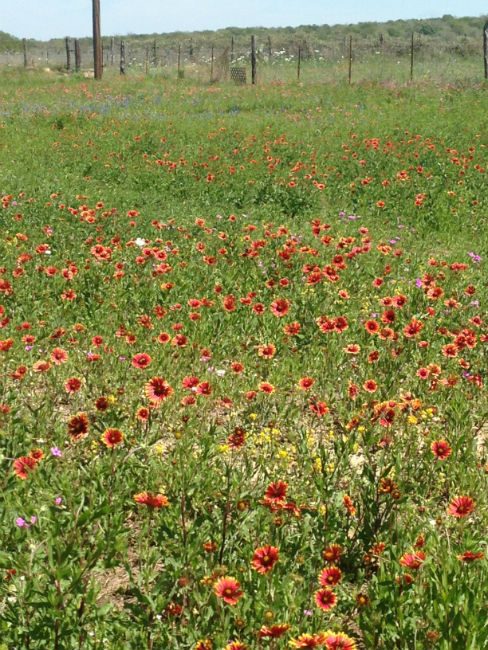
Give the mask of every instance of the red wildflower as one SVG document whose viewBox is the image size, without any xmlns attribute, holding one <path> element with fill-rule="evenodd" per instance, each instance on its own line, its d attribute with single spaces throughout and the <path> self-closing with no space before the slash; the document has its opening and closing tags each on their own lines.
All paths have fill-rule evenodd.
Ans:
<svg viewBox="0 0 488 650">
<path fill-rule="evenodd" d="M 350 516 L 354 517 L 356 513 L 356 509 L 350 496 L 348 495 L 344 495 L 343 499 L 343 503 Z"/>
<path fill-rule="evenodd" d="M 293 638 L 290 642 L 291 647 L 295 648 L 306 649 L 321 647 L 324 643 L 324 639 L 322 634 L 311 634 L 305 633 L 294 639 Z"/>
<path fill-rule="evenodd" d="M 398 336 L 397 335 L 393 329 L 389 327 L 383 327 L 378 334 L 378 337 L 382 340 L 397 340 Z M 392 349 L 391 353 L 393 357 L 398 356 L 399 352 L 397 354 L 396 351 Z M 400 351 L 401 353 L 401 348 Z"/>
<path fill-rule="evenodd" d="M 319 584 L 324 587 L 331 587 L 336 585 L 340 582 L 342 577 L 342 573 L 340 569 L 335 566 L 330 566 L 332 567 L 327 567 L 322 570 L 319 575 Z"/>
<path fill-rule="evenodd" d="M 13 468 L 14 472 L 19 479 L 25 480 L 30 472 L 36 468 L 37 464 L 36 460 L 30 456 L 23 456 L 14 460 L 13 464 Z"/>
<path fill-rule="evenodd" d="M 310 403 L 309 407 L 311 411 L 315 413 L 318 417 L 322 417 L 329 412 L 329 409 L 326 403 L 322 401 L 315 401 Z"/>
<path fill-rule="evenodd" d="M 201 382 L 195 387 L 195 392 L 200 395 L 207 396 L 211 394 L 212 393 L 212 389 L 210 383 L 207 381 L 203 381 L 205 382 Z"/>
<path fill-rule="evenodd" d="M 224 310 L 228 312 L 232 312 L 235 311 L 236 307 L 235 298 L 233 295 L 228 295 L 223 298 L 223 302 L 222 302 Z"/>
<path fill-rule="evenodd" d="M 333 544 L 324 549 L 322 556 L 325 561 L 330 563 L 334 563 L 338 562 L 341 556 L 343 550 L 341 546 L 337 544 Z"/>
<path fill-rule="evenodd" d="M 385 324 L 392 324 L 395 320 L 396 317 L 393 309 L 389 309 L 384 311 L 381 316 L 381 321 Z"/>
<path fill-rule="evenodd" d="M 106 429 L 101 438 L 101 441 L 109 448 L 113 448 L 117 446 L 122 443 L 124 439 L 124 435 L 119 429 L 113 428 Z"/>
<path fill-rule="evenodd" d="M 373 320 L 368 320 L 364 325 L 364 326 L 366 330 L 369 334 L 375 334 L 379 331 L 380 327 L 379 323 L 377 321 Z"/>
<path fill-rule="evenodd" d="M 132 361 L 132 366 L 138 369 L 142 370 L 146 368 L 151 364 L 152 360 L 150 356 L 146 353 L 138 353 L 133 356 Z"/>
<path fill-rule="evenodd" d="M 370 393 L 374 393 L 377 389 L 377 382 L 372 379 L 367 379 L 363 384 L 363 389 L 368 392 Z"/>
<path fill-rule="evenodd" d="M 272 570 L 272 569 L 279 558 L 279 549 L 273 546 L 268 545 L 255 549 L 251 565 L 259 574 L 265 574 Z"/>
<path fill-rule="evenodd" d="M 2 293 L 7 296 L 12 294 L 13 292 L 12 286 L 10 282 L 6 279 L 0 278 L 0 293 Z"/>
<path fill-rule="evenodd" d="M 145 386 L 145 393 L 149 400 L 157 405 L 159 405 L 166 399 L 174 393 L 173 389 L 163 378 L 159 377 L 154 377 L 148 381 Z"/>
<path fill-rule="evenodd" d="M 275 388 L 271 383 L 267 382 L 261 382 L 258 387 L 260 391 L 265 393 L 267 394 L 271 394 L 275 392 Z"/>
<path fill-rule="evenodd" d="M 136 503 L 147 506 L 152 509 L 165 507 L 169 505 L 168 499 L 165 495 L 161 494 L 155 494 L 148 492 L 142 492 L 142 493 L 135 494 L 133 498 Z"/>
<path fill-rule="evenodd" d="M 81 380 L 75 377 L 74 377 L 67 379 L 64 385 L 65 389 L 67 393 L 74 393 L 78 391 L 81 387 L 82 383 Z"/>
<path fill-rule="evenodd" d="M 293 322 L 283 327 L 283 332 L 288 336 L 294 336 L 300 333 L 301 327 L 300 323 L 296 322 Z"/>
<path fill-rule="evenodd" d="M 485 553 L 481 552 L 477 552 L 465 551 L 465 552 L 459 555 L 457 555 L 457 559 L 459 560 L 467 563 L 475 561 L 483 558 Z"/>
<path fill-rule="evenodd" d="M 430 373 L 428 368 L 421 367 L 416 372 L 416 374 L 420 379 L 424 380 L 428 378 Z"/>
<path fill-rule="evenodd" d="M 103 396 L 100 396 L 95 402 L 95 406 L 97 410 L 102 411 L 106 411 L 109 407 L 109 402 L 107 398 Z"/>
<path fill-rule="evenodd" d="M 449 358 L 453 358 L 457 356 L 458 354 L 458 348 L 455 343 L 451 343 L 444 345 L 442 348 L 442 353 L 445 357 Z"/>
<path fill-rule="evenodd" d="M 380 355 L 378 351 L 375 350 L 368 354 L 368 363 L 372 364 L 378 361 Z"/>
<path fill-rule="evenodd" d="M 208 541 L 203 543 L 202 546 L 206 553 L 212 553 L 217 550 L 217 546 L 216 542 L 215 542 L 211 540 Z"/>
<path fill-rule="evenodd" d="M 288 313 L 290 305 L 289 301 L 283 298 L 279 298 L 272 303 L 270 307 L 271 312 L 277 317 L 284 317 Z"/>
<path fill-rule="evenodd" d="M 214 591 L 217 597 L 222 599 L 226 603 L 232 606 L 236 605 L 239 600 L 243 595 L 239 582 L 235 578 L 228 576 L 220 578 L 214 585 Z"/>
<path fill-rule="evenodd" d="M 35 448 L 30 451 L 29 456 L 35 460 L 37 462 L 39 462 L 44 456 L 44 452 L 39 448 Z"/>
<path fill-rule="evenodd" d="M 475 507 L 475 501 L 469 496 L 459 496 L 454 498 L 448 506 L 447 513 L 452 516 L 459 518 L 465 517 L 469 515 L 474 511 Z"/>
<path fill-rule="evenodd" d="M 86 413 L 78 413 L 71 418 L 68 422 L 68 433 L 74 440 L 78 440 L 84 436 L 88 433 L 89 426 L 89 422 L 88 417 Z"/>
<path fill-rule="evenodd" d="M 145 422 L 149 420 L 150 414 L 150 409 L 146 407 L 139 407 L 136 412 L 136 416 L 140 421 Z"/>
<path fill-rule="evenodd" d="M 351 382 L 350 382 L 348 386 L 348 395 L 350 399 L 356 399 L 359 393 L 359 387 L 358 385 Z"/>
<path fill-rule="evenodd" d="M 72 289 L 64 291 L 61 295 L 62 299 L 68 301 L 72 301 L 76 299 L 77 295 Z"/>
<path fill-rule="evenodd" d="M 323 634 L 325 646 L 326 650 L 355 650 L 357 646 L 354 640 L 343 632 L 336 633 L 328 631 Z"/>
<path fill-rule="evenodd" d="M 307 376 L 305 377 L 300 378 L 297 385 L 300 390 L 308 390 L 314 385 L 315 381 L 313 378 Z"/>
<path fill-rule="evenodd" d="M 417 551 L 413 553 L 405 553 L 400 559 L 400 564 L 405 567 L 409 569 L 414 570 L 419 569 L 423 563 L 426 557 L 425 553 L 421 551 Z"/>
<path fill-rule="evenodd" d="M 231 448 L 236 449 L 241 447 L 245 444 L 246 434 L 243 428 L 237 427 L 233 433 L 228 436 L 227 442 Z"/>
<path fill-rule="evenodd" d="M 200 382 L 199 378 L 195 376 L 185 376 L 182 381 L 182 387 L 186 389 L 191 389 L 196 387 Z"/>
<path fill-rule="evenodd" d="M 281 502 L 285 501 L 287 493 L 288 487 L 288 483 L 281 481 L 275 481 L 277 482 L 270 483 L 265 492 L 265 499 L 271 501 Z"/>
<path fill-rule="evenodd" d="M 262 626 L 258 633 L 258 637 L 261 639 L 266 638 L 278 638 L 287 632 L 291 625 L 285 624 L 275 624 L 270 626 Z"/>
<path fill-rule="evenodd" d="M 337 316 L 333 321 L 334 328 L 337 332 L 341 333 L 347 329 L 348 329 L 349 325 L 346 317 L 344 316 Z"/>
<path fill-rule="evenodd" d="M 213 650 L 213 644 L 211 640 L 209 639 L 202 639 L 197 641 L 193 648 L 193 650 Z"/>
<path fill-rule="evenodd" d="M 52 362 L 56 365 L 60 365 L 68 360 L 68 353 L 64 350 L 60 348 L 54 348 L 51 353 L 51 358 Z"/>
<path fill-rule="evenodd" d="M 404 327 L 403 332 L 405 337 L 411 338 L 417 335 L 423 328 L 423 323 L 413 317 L 410 322 Z"/>
<path fill-rule="evenodd" d="M 318 607 L 324 611 L 327 611 L 334 607 L 337 603 L 337 597 L 333 591 L 327 588 L 323 588 L 316 591 L 314 595 L 315 602 Z"/>
<path fill-rule="evenodd" d="M 448 458 L 452 453 L 452 449 L 449 444 L 446 440 L 436 440 L 431 445 L 431 449 L 432 453 L 436 456 L 436 458 L 440 460 L 444 460 Z"/>
<path fill-rule="evenodd" d="M 259 356 L 266 359 L 271 359 L 275 356 L 276 350 L 276 348 L 274 344 L 264 344 L 258 346 L 258 356 Z"/>
<path fill-rule="evenodd" d="M 14 343 L 14 339 L 10 338 L 4 340 L 0 340 L 0 351 L 5 352 L 7 352 L 12 347 Z"/>
</svg>

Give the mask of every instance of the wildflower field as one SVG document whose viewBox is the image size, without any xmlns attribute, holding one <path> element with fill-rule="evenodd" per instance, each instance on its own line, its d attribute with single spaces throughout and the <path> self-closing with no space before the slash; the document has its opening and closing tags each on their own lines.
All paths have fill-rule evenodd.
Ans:
<svg viewBox="0 0 488 650">
<path fill-rule="evenodd" d="M 3 73 L 0 94 L 0 568 L 0 649 L 275 650 L 283 648 L 480 650 L 488 646 L 486 568 L 488 435 L 486 294 L 488 129 L 486 87 L 289 84 L 249 87 L 197 85 L 155 78 L 94 81 L 21 72 Z"/>
</svg>

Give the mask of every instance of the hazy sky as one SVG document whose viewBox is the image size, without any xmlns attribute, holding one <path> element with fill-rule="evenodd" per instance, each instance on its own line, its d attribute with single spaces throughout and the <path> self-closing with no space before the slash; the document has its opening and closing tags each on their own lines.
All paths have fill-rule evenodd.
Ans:
<svg viewBox="0 0 488 650">
<path fill-rule="evenodd" d="M 101 0 L 102 35 L 123 35 L 131 33 L 159 33 L 177 31 L 211 30 L 231 26 L 241 27 L 258 26 L 295 26 L 303 24 L 329 24 L 392 20 L 397 19 L 439 17 L 447 13 L 456 16 L 479 16 L 488 14 L 488 2 L 484 0 L 410 0 L 406 2 L 382 0 L 206 0 Z M 66 36 L 79 37 L 91 35 L 91 0 L 1 0 L 0 29 L 19 37 L 46 39 Z"/>
</svg>

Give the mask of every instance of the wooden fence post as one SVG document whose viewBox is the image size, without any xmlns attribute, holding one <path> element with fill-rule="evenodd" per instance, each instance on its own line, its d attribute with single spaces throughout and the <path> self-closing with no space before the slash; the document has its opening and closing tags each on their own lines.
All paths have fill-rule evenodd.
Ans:
<svg viewBox="0 0 488 650">
<path fill-rule="evenodd" d="M 272 57 L 272 47 L 271 38 L 272 37 L 268 36 L 268 62 L 270 62 Z"/>
<path fill-rule="evenodd" d="M 81 68 L 81 51 L 80 44 L 78 39 L 75 39 L 74 45 L 75 55 L 75 69 L 78 73 L 79 72 Z"/>
<path fill-rule="evenodd" d="M 93 28 L 93 41 L 94 63 L 94 75 L 95 79 L 100 80 L 102 79 L 103 69 L 103 55 L 101 38 L 100 15 L 100 0 L 92 0 L 93 2 L 92 6 Z"/>
<path fill-rule="evenodd" d="M 27 39 L 23 38 L 23 56 L 24 66 L 26 69 L 27 65 L 27 47 L 26 40 Z"/>
<path fill-rule="evenodd" d="M 350 36 L 349 39 L 349 62 L 348 77 L 348 81 L 350 85 L 352 82 L 352 60 L 353 56 L 352 51 L 353 53 L 352 46 L 352 36 Z"/>
<path fill-rule="evenodd" d="M 121 75 L 125 75 L 125 43 L 122 39 L 120 45 L 120 73 Z"/>
<path fill-rule="evenodd" d="M 113 67 L 114 63 L 114 37 L 111 37 L 110 42 L 110 66 Z"/>
<path fill-rule="evenodd" d="M 153 67 L 157 67 L 157 45 L 156 40 L 154 40 L 153 45 L 153 50 L 152 63 Z"/>
<path fill-rule="evenodd" d="M 300 81 L 301 65 L 301 46 L 299 46 L 298 48 L 298 52 L 297 71 L 297 80 Z"/>
<path fill-rule="evenodd" d="M 210 78 L 210 82 L 212 83 L 214 79 L 214 45 L 212 45 L 211 48 L 211 61 Z"/>
<path fill-rule="evenodd" d="M 413 81 L 414 60 L 414 34 L 412 31 L 411 38 L 411 46 L 410 51 L 411 49 L 410 56 L 410 81 Z"/>
<path fill-rule="evenodd" d="M 251 37 L 251 70 L 252 84 L 255 85 L 256 83 L 256 48 L 255 37 L 253 34 Z"/>
<path fill-rule="evenodd" d="M 71 70 L 70 45 L 69 41 L 69 37 L 65 37 L 66 61 L 66 68 L 68 71 Z"/>
<path fill-rule="evenodd" d="M 178 47 L 177 66 L 177 78 L 180 79 L 181 77 L 181 46 L 179 43 Z"/>
<path fill-rule="evenodd" d="M 484 61 L 484 78 L 488 80 L 488 21 L 487 21 L 484 26 L 483 33 L 483 41 Z"/>
<path fill-rule="evenodd" d="M 232 36 L 231 39 L 231 52 L 230 59 L 231 63 L 233 62 L 234 58 L 234 36 Z"/>
</svg>

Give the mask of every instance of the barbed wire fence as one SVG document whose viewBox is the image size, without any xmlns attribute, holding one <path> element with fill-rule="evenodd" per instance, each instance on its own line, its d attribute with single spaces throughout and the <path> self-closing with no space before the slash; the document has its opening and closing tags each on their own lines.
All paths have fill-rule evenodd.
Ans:
<svg viewBox="0 0 488 650">
<path fill-rule="evenodd" d="M 414 80 L 456 81 L 486 77 L 487 44 L 485 24 L 479 41 L 462 37 L 445 42 L 417 33 L 407 34 L 404 38 L 366 37 L 357 38 L 352 36 L 313 43 L 309 38 L 285 42 L 269 37 L 258 40 L 254 38 L 233 37 L 225 44 L 195 42 L 191 39 L 170 43 L 165 40 L 106 37 L 102 39 L 104 73 L 112 75 L 158 75 L 168 78 L 188 79 L 204 83 L 234 82 L 240 84 L 256 82 L 260 84 L 286 82 L 297 80 L 302 83 L 322 81 L 362 81 L 403 82 Z M 93 75 L 93 47 L 91 39 L 67 39 L 44 45 L 32 44 L 24 39 L 21 51 L 0 51 L 0 68 L 17 68 L 36 69 L 67 74 L 78 73 L 88 77 Z"/>
</svg>

